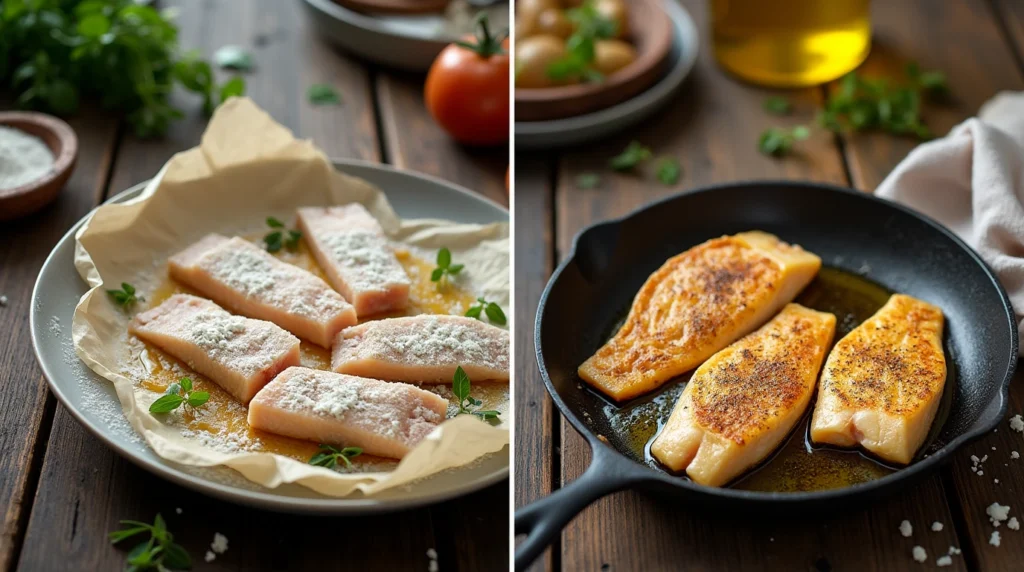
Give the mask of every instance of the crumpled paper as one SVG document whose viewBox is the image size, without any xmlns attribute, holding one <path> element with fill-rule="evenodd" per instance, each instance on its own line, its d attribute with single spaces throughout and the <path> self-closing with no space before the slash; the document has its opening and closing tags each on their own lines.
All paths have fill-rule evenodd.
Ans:
<svg viewBox="0 0 1024 572">
<path fill-rule="evenodd" d="M 72 330 L 75 352 L 89 368 L 113 383 L 127 420 L 159 456 L 187 466 L 230 466 L 255 483 L 272 488 L 285 483 L 297 483 L 329 496 L 345 496 L 358 491 L 368 495 L 469 463 L 489 453 L 500 451 L 510 443 L 507 426 L 494 427 L 467 415 L 448 420 L 425 439 L 390 472 L 341 473 L 266 452 L 224 453 L 182 435 L 179 428 L 153 417 L 146 406 L 153 396 L 123 374 L 129 314 L 112 304 L 104 290 L 130 281 L 143 295 L 162 277 L 167 257 L 212 231 L 230 235 L 261 228 L 268 214 L 291 221 L 298 206 L 362 203 L 379 221 L 393 242 L 423 251 L 447 245 L 466 267 L 460 279 L 467 290 L 508 307 L 510 278 L 508 224 L 475 225 L 433 220 L 401 220 L 381 190 L 363 180 L 335 171 L 323 153 L 309 141 L 299 140 L 247 98 L 232 98 L 216 111 L 198 147 L 176 154 L 135 200 L 99 207 L 76 235 L 75 267 L 90 287 L 75 309 Z M 507 402 L 498 408 L 507 416 Z"/>
</svg>

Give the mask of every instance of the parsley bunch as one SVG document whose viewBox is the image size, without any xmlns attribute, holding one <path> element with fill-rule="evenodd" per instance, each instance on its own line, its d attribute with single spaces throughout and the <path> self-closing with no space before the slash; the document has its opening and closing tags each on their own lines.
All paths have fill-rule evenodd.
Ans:
<svg viewBox="0 0 1024 572">
<path fill-rule="evenodd" d="M 130 572 L 145 570 L 186 570 L 191 568 L 191 559 L 187 551 L 181 546 L 173 542 L 173 536 L 167 529 L 166 524 L 161 515 L 157 514 L 152 525 L 143 522 L 131 520 L 123 520 L 119 523 L 127 528 L 108 533 L 108 537 L 111 543 L 115 544 L 139 534 L 148 532 L 150 536 L 148 541 L 138 544 L 128 553 L 126 563 L 126 570 Z"/>
<path fill-rule="evenodd" d="M 169 103 L 169 96 L 176 83 L 202 96 L 206 112 L 211 113 L 216 103 L 245 92 L 244 80 L 237 77 L 219 86 L 215 84 L 210 64 L 194 54 L 178 54 L 177 28 L 167 16 L 151 6 L 130 0 L 0 0 L 0 88 L 7 88 L 14 94 L 19 107 L 65 114 L 76 112 L 82 99 L 95 99 L 103 108 L 123 112 L 137 135 L 142 137 L 163 135 L 172 121 L 182 117 L 183 113 Z"/>
<path fill-rule="evenodd" d="M 837 89 L 830 94 L 818 119 L 823 126 L 833 131 L 864 130 L 879 130 L 896 135 L 908 135 L 923 139 L 931 139 L 932 133 L 921 117 L 921 104 L 924 96 L 944 96 L 948 91 L 945 75 L 936 71 L 922 72 L 916 62 L 907 66 L 905 82 L 894 82 L 887 78 L 867 78 L 855 72 L 851 72 L 842 78 Z"/>
</svg>

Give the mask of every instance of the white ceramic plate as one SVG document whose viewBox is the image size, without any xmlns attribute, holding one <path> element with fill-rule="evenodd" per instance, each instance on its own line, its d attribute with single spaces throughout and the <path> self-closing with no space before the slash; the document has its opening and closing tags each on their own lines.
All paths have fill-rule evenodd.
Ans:
<svg viewBox="0 0 1024 572">
<path fill-rule="evenodd" d="M 88 216 L 70 229 L 57 244 L 43 265 L 34 288 L 30 325 L 35 351 L 51 389 L 60 401 L 83 426 L 128 460 L 147 470 L 193 490 L 238 503 L 274 510 L 305 513 L 344 514 L 392 511 L 441 501 L 469 493 L 507 478 L 509 473 L 508 448 L 463 467 L 448 470 L 405 487 L 398 487 L 370 497 L 356 496 L 342 499 L 325 497 L 299 485 L 288 485 L 273 489 L 257 486 L 227 467 L 200 469 L 175 464 L 157 456 L 132 429 L 124 417 L 112 384 L 87 368 L 75 354 L 71 338 L 71 326 L 74 309 L 87 288 L 74 267 L 75 234 Z M 508 222 L 508 210 L 468 190 L 429 176 L 358 161 L 343 160 L 334 162 L 338 170 L 366 180 L 382 188 L 398 215 L 404 218 L 438 218 L 467 223 Z M 144 189 L 144 182 L 113 197 L 107 202 L 121 202 L 136 196 Z"/>
<path fill-rule="evenodd" d="M 516 149 L 539 149 L 575 145 L 600 138 L 634 125 L 646 119 L 671 100 L 691 72 L 696 61 L 699 45 L 699 36 L 696 26 L 688 12 L 676 2 L 671 0 L 665 2 L 666 11 L 673 22 L 674 36 L 671 68 L 659 82 L 639 95 L 614 106 L 591 113 L 557 120 L 515 123 Z"/>
<path fill-rule="evenodd" d="M 413 71 L 426 72 L 439 52 L 456 38 L 446 32 L 442 15 L 403 16 L 397 15 L 374 15 L 357 12 L 339 5 L 331 0 L 301 0 L 311 23 L 318 33 L 336 45 L 365 59 L 388 66 Z M 492 26 L 492 30 L 496 32 L 503 26 Z M 503 2 L 503 6 L 508 10 L 508 4 Z"/>
</svg>

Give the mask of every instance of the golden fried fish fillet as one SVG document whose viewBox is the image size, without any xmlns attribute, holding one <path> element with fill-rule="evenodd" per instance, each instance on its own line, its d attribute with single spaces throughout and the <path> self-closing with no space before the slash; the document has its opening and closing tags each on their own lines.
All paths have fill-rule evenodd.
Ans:
<svg viewBox="0 0 1024 572">
<path fill-rule="evenodd" d="M 695 482 L 709 486 L 723 486 L 765 458 L 781 443 L 803 416 L 814 392 L 818 373 L 834 334 L 836 319 L 834 315 L 809 309 L 798 304 L 788 304 L 778 315 L 758 330 L 715 354 L 697 370 L 681 395 L 667 424 L 652 444 L 651 451 L 655 458 L 674 471 L 684 470 Z"/>
<path fill-rule="evenodd" d="M 947 373 L 942 341 L 944 318 L 939 308 L 910 296 L 895 294 L 880 310 L 837 343 L 826 361 L 811 424 L 812 442 L 847 447 L 860 446 L 883 459 L 902 464 L 908 464 L 924 441 L 938 409 Z"/>
<path fill-rule="evenodd" d="M 622 401 L 650 392 L 665 382 L 692 369 L 729 344 L 757 328 L 797 295 L 816 275 L 821 265 L 821 259 L 797 246 L 792 246 L 767 233 L 752 231 L 710 240 L 670 259 L 648 279 L 637 294 L 624 324 L 616 335 L 578 368 L 580 377 L 610 397 Z"/>
</svg>

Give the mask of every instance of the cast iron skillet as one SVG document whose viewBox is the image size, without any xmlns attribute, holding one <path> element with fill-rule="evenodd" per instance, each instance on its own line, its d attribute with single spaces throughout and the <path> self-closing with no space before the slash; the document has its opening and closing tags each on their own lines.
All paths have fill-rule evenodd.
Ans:
<svg viewBox="0 0 1024 572">
<path fill-rule="evenodd" d="M 725 508 L 801 510 L 835 508 L 893 492 L 930 473 L 950 457 L 954 450 L 992 429 L 1005 416 L 1009 384 L 1017 361 L 1018 343 L 1014 313 L 1008 297 L 990 269 L 974 251 L 946 228 L 911 210 L 858 191 L 818 184 L 785 182 L 749 182 L 710 187 L 660 200 L 622 219 L 597 224 L 582 231 L 575 239 L 573 250 L 555 272 L 542 295 L 537 314 L 535 340 L 540 371 L 555 405 L 592 447 L 593 463 L 579 479 L 515 513 L 516 534 L 527 534 L 514 556 L 517 571 L 529 565 L 576 514 L 600 497 L 630 487 L 669 492 L 682 501 Z M 952 408 L 927 455 L 902 470 L 873 481 L 841 489 L 802 493 L 775 493 L 705 487 L 644 465 L 619 452 L 629 450 L 601 411 L 611 403 L 580 384 L 576 368 L 601 345 L 624 314 L 645 279 L 668 258 L 710 238 L 753 229 L 765 230 L 822 256 L 823 264 L 862 274 L 892 290 L 924 299 L 941 307 L 947 319 L 947 358 L 957 372 Z"/>
</svg>

